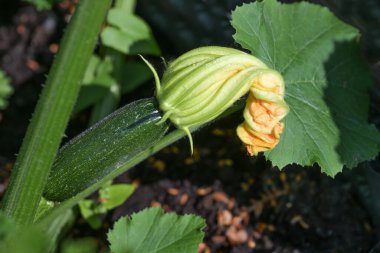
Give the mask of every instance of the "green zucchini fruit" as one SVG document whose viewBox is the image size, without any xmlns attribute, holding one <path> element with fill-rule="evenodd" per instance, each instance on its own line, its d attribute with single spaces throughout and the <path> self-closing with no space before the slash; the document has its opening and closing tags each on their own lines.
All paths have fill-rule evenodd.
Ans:
<svg viewBox="0 0 380 253">
<path fill-rule="evenodd" d="M 44 190 L 44 197 L 49 200 L 54 201 L 62 201 L 71 197 L 84 190 L 117 168 L 136 155 L 150 147 L 156 142 L 161 139 L 168 129 L 168 123 L 157 125 L 155 124 L 162 118 L 155 99 L 151 98 L 149 99 L 143 99 L 132 103 L 116 111 L 81 134 L 74 138 L 61 148 L 52 167 L 47 184 Z"/>
</svg>

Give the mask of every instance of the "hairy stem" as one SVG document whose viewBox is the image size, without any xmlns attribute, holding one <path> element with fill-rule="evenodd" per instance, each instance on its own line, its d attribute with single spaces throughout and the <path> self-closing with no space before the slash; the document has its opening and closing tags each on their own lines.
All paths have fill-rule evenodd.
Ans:
<svg viewBox="0 0 380 253">
<path fill-rule="evenodd" d="M 32 223 L 52 164 L 62 138 L 79 91 L 81 81 L 96 43 L 98 34 L 112 0 L 99 0 L 95 5 L 93 0 L 81 0 L 72 18 L 62 41 L 61 46 L 37 105 L 10 179 L 10 184 L 2 205 L 3 211 L 20 225 Z"/>
</svg>

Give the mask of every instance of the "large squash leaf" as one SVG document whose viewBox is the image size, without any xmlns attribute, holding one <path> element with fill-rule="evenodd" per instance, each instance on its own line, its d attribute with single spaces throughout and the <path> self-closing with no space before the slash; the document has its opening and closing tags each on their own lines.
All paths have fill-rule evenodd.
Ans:
<svg viewBox="0 0 380 253">
<path fill-rule="evenodd" d="M 331 176 L 341 171 L 343 166 L 354 167 L 360 162 L 373 158 L 377 155 L 380 142 L 380 135 L 375 127 L 367 123 L 369 101 L 367 93 L 371 83 L 369 72 L 359 56 L 357 42 L 359 35 L 357 30 L 337 19 L 327 8 L 304 2 L 292 4 L 281 4 L 274 0 L 267 0 L 250 4 L 246 4 L 236 9 L 232 15 L 232 25 L 236 29 L 235 40 L 242 46 L 261 59 L 270 67 L 282 73 L 286 84 L 286 100 L 290 107 L 290 111 L 285 120 L 285 130 L 278 145 L 274 150 L 265 153 L 266 157 L 275 165 L 281 168 L 289 164 L 312 165 L 317 162 L 324 172 Z"/>
</svg>

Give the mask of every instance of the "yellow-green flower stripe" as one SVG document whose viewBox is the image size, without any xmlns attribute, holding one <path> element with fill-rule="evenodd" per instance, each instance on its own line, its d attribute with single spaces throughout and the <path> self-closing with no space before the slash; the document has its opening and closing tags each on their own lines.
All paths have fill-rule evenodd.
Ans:
<svg viewBox="0 0 380 253">
<path fill-rule="evenodd" d="M 237 127 L 237 133 L 240 139 L 246 144 L 248 153 L 254 156 L 259 152 L 275 148 L 285 125 L 279 121 L 287 115 L 288 107 L 284 100 L 285 85 L 282 76 L 276 71 L 268 68 L 263 62 L 251 55 L 235 49 L 213 46 L 196 48 L 184 54 L 169 64 L 163 76 L 161 82 L 153 66 L 143 58 L 153 72 L 156 81 L 157 97 L 160 108 L 164 113 L 162 121 L 170 119 L 173 124 L 187 133 L 192 151 L 193 143 L 189 128 L 202 125 L 216 118 L 241 97 L 249 92 L 247 103 L 244 112 L 244 122 Z"/>
</svg>

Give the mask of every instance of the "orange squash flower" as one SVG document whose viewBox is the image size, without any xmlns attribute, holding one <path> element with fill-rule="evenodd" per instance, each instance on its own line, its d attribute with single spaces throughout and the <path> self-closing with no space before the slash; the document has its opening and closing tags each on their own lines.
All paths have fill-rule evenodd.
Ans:
<svg viewBox="0 0 380 253">
<path fill-rule="evenodd" d="M 256 155 L 260 152 L 266 151 L 274 148 L 278 143 L 285 124 L 279 121 L 284 118 L 288 112 L 288 108 L 283 99 L 284 95 L 284 87 L 282 77 L 278 75 L 269 74 L 255 80 L 253 87 L 251 88 L 244 112 L 244 116 L 245 122 L 239 125 L 237 129 L 237 134 L 242 141 L 242 142 L 246 144 L 247 150 L 250 155 Z"/>
</svg>

